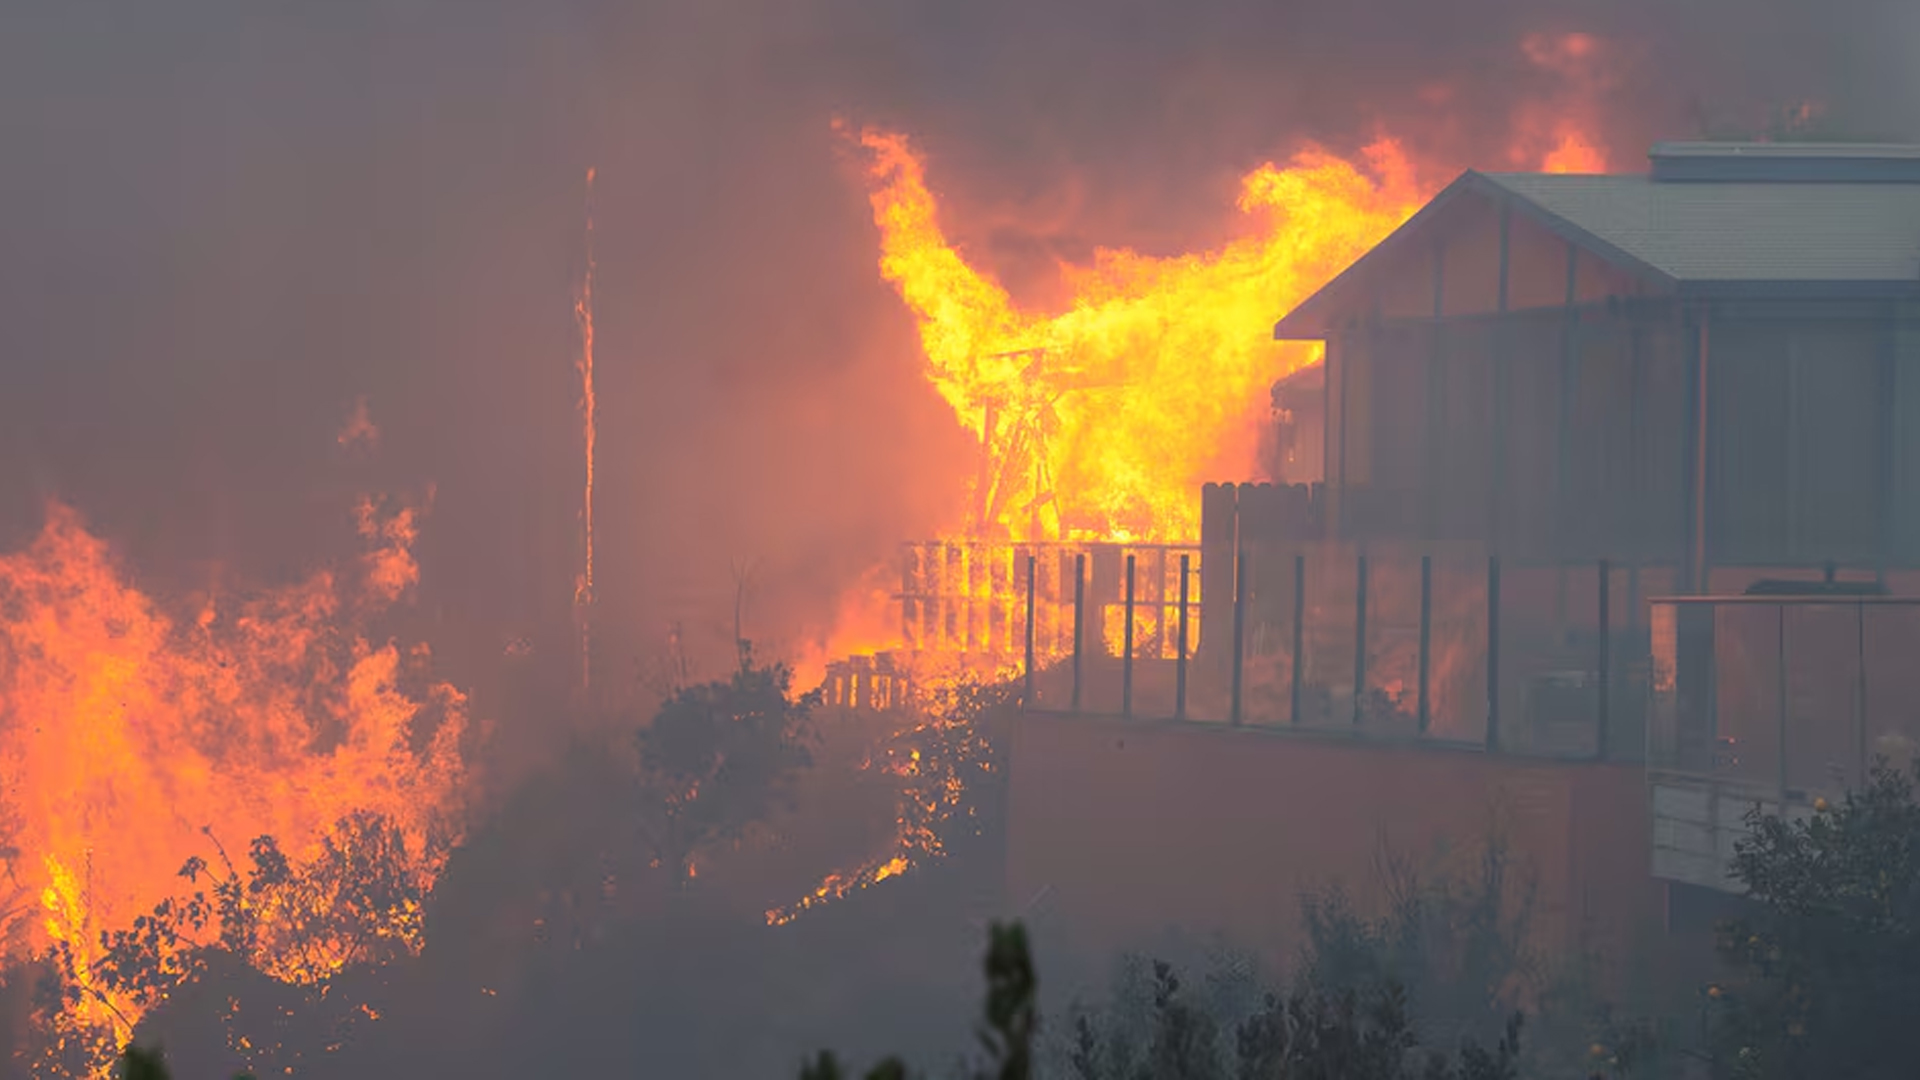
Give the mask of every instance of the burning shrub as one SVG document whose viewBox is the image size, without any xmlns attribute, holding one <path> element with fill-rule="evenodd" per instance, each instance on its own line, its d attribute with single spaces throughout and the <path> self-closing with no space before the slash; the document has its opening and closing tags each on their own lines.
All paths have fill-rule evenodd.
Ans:
<svg viewBox="0 0 1920 1080">
<path fill-rule="evenodd" d="M 351 976 L 417 951 L 424 940 L 423 906 L 435 854 L 409 851 L 399 828 L 377 815 L 359 812 L 339 822 L 308 859 L 291 859 L 269 835 L 252 840 L 244 872 L 219 847 L 221 867 L 195 856 L 179 872 L 192 891 L 162 901 L 126 930 L 102 931 L 97 955 L 90 963 L 75 955 L 73 942 L 58 941 L 42 956 L 41 1012 L 43 1043 L 32 1054 L 32 1067 L 40 1075 L 102 1075 L 117 1049 L 114 1026 L 86 1025 L 80 1003 L 91 998 L 119 1017 L 142 1015 L 141 1030 L 185 1033 L 190 1017 L 219 1016 L 221 1050 L 252 1067 L 284 1071 L 316 1053 L 338 1049 L 355 1025 L 379 1014 L 361 994 L 340 991 Z"/>
<path fill-rule="evenodd" d="M 894 732 L 867 755 L 863 768 L 883 770 L 899 783 L 894 839 L 890 847 L 856 867 L 827 875 L 813 891 L 786 907 L 767 911 L 767 922 L 777 925 L 789 922 L 804 911 L 901 874 L 919 863 L 945 857 L 956 843 L 985 834 L 993 829 L 999 766 L 987 728 L 996 715 L 1015 700 L 1016 684 L 957 679 L 923 691 L 917 700 L 898 710 L 902 719 Z"/>
</svg>

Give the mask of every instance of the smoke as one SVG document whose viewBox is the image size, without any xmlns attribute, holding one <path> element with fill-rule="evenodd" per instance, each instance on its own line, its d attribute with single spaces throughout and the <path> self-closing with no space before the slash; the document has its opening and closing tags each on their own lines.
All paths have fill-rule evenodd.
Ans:
<svg viewBox="0 0 1920 1080">
<path fill-rule="evenodd" d="M 11 6 L 0 18 L 0 125 L 8 141 L 0 198 L 0 541 L 16 546 L 51 493 L 73 502 L 151 578 L 197 589 L 213 571 L 279 580 L 352 541 L 352 493 L 437 485 L 419 549 L 423 593 L 442 654 L 478 673 L 498 665 L 505 643 L 531 635 L 536 653 L 564 651 L 577 546 L 578 445 L 571 294 L 582 268 L 582 175 L 598 168 L 599 604 L 608 680 L 620 680 L 676 625 L 709 665 L 725 655 L 741 593 L 749 637 L 789 641 L 898 541 L 937 528 L 951 488 L 971 466 L 967 439 L 922 381 L 909 317 L 878 279 L 865 201 L 829 133 L 833 116 L 898 127 L 925 147 L 956 238 L 1028 301 L 1045 302 L 1053 261 L 1120 244 L 1164 255 L 1222 239 L 1239 175 L 1309 139 L 1350 150 L 1387 124 L 1424 160 L 1501 168 L 1519 101 L 1580 102 L 1520 47 L 1526 34 L 1585 31 L 1602 44 L 1611 78 L 1592 105 L 1617 162 L 1631 166 L 1649 139 L 1765 120 L 1770 110 L 1812 100 L 1862 135 L 1920 135 L 1920 84 L 1908 65 L 1920 19 L 1894 0 L 1817 5 L 1796 0 L 1352 2 L 1314 4 L 841 0 L 516 4 L 491 0 L 385 0 L 296 7 L 190 0 L 162 7 L 119 2 Z M 336 435 L 364 394 L 382 434 L 374 463 L 342 457 Z"/>
</svg>

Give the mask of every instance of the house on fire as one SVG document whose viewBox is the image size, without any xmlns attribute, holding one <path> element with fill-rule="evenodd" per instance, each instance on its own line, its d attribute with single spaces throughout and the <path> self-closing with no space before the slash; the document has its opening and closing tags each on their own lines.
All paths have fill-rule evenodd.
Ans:
<svg viewBox="0 0 1920 1080">
<path fill-rule="evenodd" d="M 1465 174 L 1368 254 L 1277 323 L 1275 338 L 1326 342 L 1324 454 L 1326 538 L 1348 541 L 1474 541 L 1513 559 L 1565 563 L 1607 558 L 1672 569 L 1679 592 L 1708 592 L 1715 568 L 1920 567 L 1920 148 L 1840 145 L 1657 144 L 1646 175 Z"/>
<path fill-rule="evenodd" d="M 1010 747 L 1008 889 L 1058 912 L 1049 932 L 1117 943 L 1175 921 L 1290 947 L 1292 898 L 1328 879 L 1364 885 L 1381 843 L 1424 858 L 1468 850 L 1496 811 L 1517 856 L 1539 870 L 1540 940 L 1619 957 L 1652 920 L 1706 950 L 1729 891 L 1728 858 L 1752 806 L 1792 815 L 1859 782 L 1872 756 L 1920 754 L 1920 440 L 1920 147 L 1663 144 L 1638 175 L 1464 174 L 1384 241 L 1277 323 L 1276 338 L 1325 342 L 1326 364 L 1275 386 L 1264 484 L 1211 484 L 1202 492 L 1197 645 L 1188 687 L 1185 573 L 1166 577 L 1164 553 L 1092 544 L 1082 591 L 1079 566 L 1043 580 L 1041 596 L 1073 598 L 1065 619 L 1039 622 L 1042 641 L 1095 642 L 1028 689 Z M 1178 656 L 1124 645 L 1179 615 Z M 1135 619 L 1137 557 L 1150 621 Z"/>
<path fill-rule="evenodd" d="M 1657 144 L 1642 175 L 1464 174 L 1385 241 L 1276 324 L 1276 339 L 1324 341 L 1324 492 L 1313 516 L 1321 541 L 1362 548 L 1462 544 L 1518 567 L 1625 566 L 1635 574 L 1624 612 L 1630 635 L 1612 644 L 1640 678 L 1608 688 L 1635 717 L 1651 781 L 1654 874 L 1669 881 L 1727 890 L 1728 856 L 1754 803 L 1787 812 L 1862 780 L 1874 755 L 1912 753 L 1920 733 L 1906 714 L 1920 690 L 1903 657 L 1920 645 L 1920 608 L 1912 600 L 1920 568 L 1920 148 L 1852 145 Z M 1506 600 L 1511 624 L 1543 626 L 1539 594 Z M 1489 714 L 1498 718 L 1501 676 L 1489 666 Z M 1522 691 L 1522 723 L 1540 720 L 1531 695 Z"/>
</svg>

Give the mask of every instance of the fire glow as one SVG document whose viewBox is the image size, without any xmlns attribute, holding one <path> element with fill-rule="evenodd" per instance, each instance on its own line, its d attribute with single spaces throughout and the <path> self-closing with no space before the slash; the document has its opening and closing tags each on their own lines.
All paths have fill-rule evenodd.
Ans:
<svg viewBox="0 0 1920 1080">
<path fill-rule="evenodd" d="M 924 159 L 904 134 L 836 123 L 838 133 L 858 150 L 879 241 L 878 269 L 916 318 L 926 377 L 979 445 L 980 467 L 968 490 L 954 493 L 947 526 L 953 540 L 1183 543 L 1199 536 L 1199 488 L 1210 478 L 1252 477 L 1271 384 L 1322 359 L 1320 346 L 1270 341 L 1269 326 L 1405 222 L 1460 170 L 1451 162 L 1414 162 L 1403 142 L 1383 133 L 1351 160 L 1314 145 L 1244 175 L 1236 208 L 1243 223 L 1238 236 L 1213 251 L 1159 258 L 1124 249 L 1100 249 L 1087 265 L 1060 264 L 1059 275 L 1071 298 L 1052 313 L 1023 310 L 1004 286 L 965 258 L 945 232 Z M 1546 99 L 1520 102 L 1512 116 L 1507 165 L 1559 173 L 1604 173 L 1608 163 L 1596 131 L 1600 99 L 1614 84 L 1606 44 L 1589 34 L 1529 35 L 1520 44 L 1525 59 L 1559 88 Z M 803 686 L 834 657 L 900 650 L 904 643 L 897 606 L 870 580 L 847 593 L 829 635 L 802 653 Z M 895 851 L 824 880 L 815 894 L 768 918 L 782 922 L 808 907 L 903 872 L 939 851 L 917 840 L 903 819 Z"/>
<path fill-rule="evenodd" d="M 315 853 L 351 815 L 374 814 L 399 830 L 413 874 L 428 885 L 458 832 L 467 700 L 459 691 L 426 675 L 427 648 L 376 638 L 373 621 L 412 589 L 419 571 L 409 550 L 416 533 L 416 510 L 361 500 L 356 513 L 366 552 L 344 571 L 321 571 L 292 586 L 251 596 L 211 598 L 189 615 L 175 615 L 134 585 L 105 542 L 90 534 L 75 511 L 54 504 L 39 537 L 26 549 L 0 557 L 0 770 L 15 854 L 9 875 L 40 907 L 39 917 L 17 926 L 6 946 L 14 953 L 62 945 L 81 999 L 55 1022 L 111 1032 L 122 1043 L 142 1014 L 136 1004 L 98 987 L 99 940 L 179 893 L 181 863 L 190 856 L 221 860 L 220 846 L 244 848 L 255 836 L 270 835 L 296 860 Z M 261 970 L 286 981 L 311 983 L 334 974 L 326 949 L 308 941 L 300 955 L 254 957 Z"/>
<path fill-rule="evenodd" d="M 981 447 L 979 474 L 950 503 L 948 531 L 955 539 L 1161 543 L 1193 542 L 1199 533 L 1198 488 L 1209 479 L 1253 476 L 1270 385 L 1322 359 L 1319 346 L 1269 340 L 1270 324 L 1399 227 L 1460 170 L 1453 162 L 1415 162 L 1401 141 L 1383 133 L 1352 160 L 1310 144 L 1282 164 L 1265 163 L 1242 177 L 1237 205 L 1241 234 L 1216 250 L 1161 258 L 1123 249 L 1100 249 L 1089 264 L 1058 267 L 1071 298 L 1054 312 L 1025 311 L 990 274 L 969 262 L 944 231 L 924 158 L 902 133 L 835 123 L 836 131 L 859 152 L 879 244 L 878 269 L 916 318 L 926 377 Z M 1515 105 L 1507 164 L 1550 172 L 1602 172 L 1608 163 L 1595 131 L 1602 97 L 1614 84 L 1608 44 L 1588 34 L 1527 35 L 1520 51 L 1558 90 L 1545 98 Z M 823 670 L 825 658 L 901 647 L 887 593 L 868 582 L 849 592 L 821 648 L 808 650 L 803 675 Z"/>
</svg>

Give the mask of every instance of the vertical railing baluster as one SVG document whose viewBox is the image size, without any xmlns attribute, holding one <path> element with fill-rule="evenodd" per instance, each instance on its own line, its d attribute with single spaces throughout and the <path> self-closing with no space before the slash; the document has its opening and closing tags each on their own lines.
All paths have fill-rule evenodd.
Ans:
<svg viewBox="0 0 1920 1080">
<path fill-rule="evenodd" d="M 1234 725 L 1241 725 L 1243 716 L 1244 637 L 1247 565 L 1247 554 L 1244 546 L 1236 550 L 1235 564 L 1233 610 L 1233 645 L 1231 685 L 1230 722 Z"/>
<path fill-rule="evenodd" d="M 1175 720 L 1186 720 L 1189 641 L 1189 606 L 1190 554 L 1182 553 L 1179 562 L 1180 571 L 1177 643 Z"/>
<path fill-rule="evenodd" d="M 1026 579 L 1023 707 L 1032 709 L 1034 702 L 1036 628 L 1035 623 L 1037 579 L 1037 557 L 1029 552 L 1026 559 Z"/>
<path fill-rule="evenodd" d="M 1432 590 L 1432 558 L 1430 554 L 1424 554 L 1421 561 L 1419 632 L 1418 658 L 1417 717 L 1418 731 L 1424 735 L 1429 730 L 1431 715 L 1430 685 Z"/>
<path fill-rule="evenodd" d="M 1128 718 L 1132 717 L 1134 648 L 1135 588 L 1136 556 L 1129 552 L 1125 561 L 1123 651 L 1122 676 L 1122 716 Z"/>
<path fill-rule="evenodd" d="M 1076 554 L 1074 561 L 1074 601 L 1073 622 L 1071 711 L 1079 713 L 1082 703 L 1084 635 L 1085 621 L 1084 615 L 1085 601 L 1086 558 L 1085 554 Z"/>
</svg>

